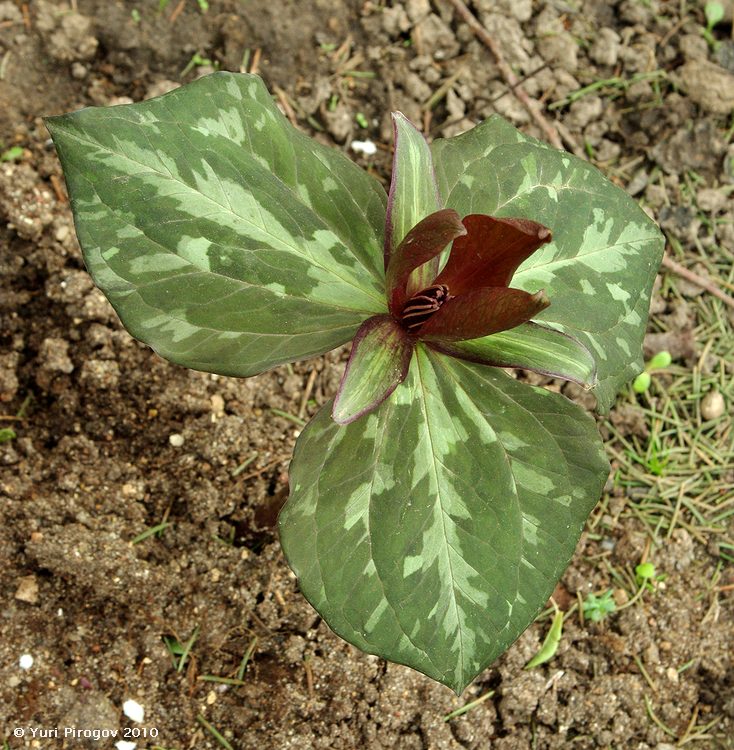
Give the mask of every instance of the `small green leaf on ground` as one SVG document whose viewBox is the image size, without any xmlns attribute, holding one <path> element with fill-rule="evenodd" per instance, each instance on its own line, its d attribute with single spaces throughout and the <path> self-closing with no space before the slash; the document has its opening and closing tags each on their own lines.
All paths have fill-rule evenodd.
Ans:
<svg viewBox="0 0 734 750">
<path fill-rule="evenodd" d="M 615 611 L 617 607 L 613 597 L 613 592 L 610 588 L 607 592 L 598 597 L 593 593 L 588 594 L 583 603 L 583 613 L 585 618 L 594 622 L 598 622 L 602 620 L 609 614 Z"/>
<path fill-rule="evenodd" d="M 12 161 L 16 161 L 23 157 L 24 149 L 20 146 L 13 146 L 0 154 L 0 161 L 5 162 Z"/>
<path fill-rule="evenodd" d="M 0 444 L 11 441 L 17 437 L 16 431 L 11 428 L 0 428 Z"/>
<path fill-rule="evenodd" d="M 555 655 L 562 636 L 564 613 L 560 610 L 556 610 L 549 630 L 540 649 L 534 657 L 525 665 L 524 669 L 531 669 L 540 665 L 548 661 Z"/>
</svg>

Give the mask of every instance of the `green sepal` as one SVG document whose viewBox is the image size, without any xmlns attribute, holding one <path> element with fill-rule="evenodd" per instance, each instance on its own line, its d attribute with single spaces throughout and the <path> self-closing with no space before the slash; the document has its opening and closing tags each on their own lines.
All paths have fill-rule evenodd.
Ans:
<svg viewBox="0 0 734 750">
<path fill-rule="evenodd" d="M 532 322 L 528 322 L 512 329 L 477 339 L 453 342 L 432 342 L 431 346 L 446 354 L 480 364 L 499 367 L 520 368 L 574 382 L 591 389 L 596 382 L 596 364 L 590 352 L 582 343 L 570 336 L 552 328 Z"/>
<path fill-rule="evenodd" d="M 354 340 L 348 362 L 333 404 L 332 415 L 335 422 L 344 425 L 352 422 L 375 409 L 392 394 L 395 389 L 406 378 L 413 350 L 413 343 L 403 328 L 389 315 L 371 317 L 361 326 Z"/>
<path fill-rule="evenodd" d="M 393 253 L 412 228 L 426 217 L 442 208 L 435 176 L 430 148 L 424 137 L 402 113 L 396 111 L 393 115 L 394 152 L 391 181 L 388 197 L 384 253 L 386 269 Z M 438 273 L 441 259 L 437 256 L 414 271 L 408 285 L 411 293 L 429 286 Z"/>
</svg>

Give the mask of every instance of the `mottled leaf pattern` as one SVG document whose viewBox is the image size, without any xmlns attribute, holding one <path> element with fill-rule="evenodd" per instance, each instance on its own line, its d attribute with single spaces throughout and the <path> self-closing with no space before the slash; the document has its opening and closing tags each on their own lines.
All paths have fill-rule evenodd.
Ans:
<svg viewBox="0 0 734 750">
<path fill-rule="evenodd" d="M 562 396 L 515 381 L 501 371 L 467 363 L 431 352 L 418 344 L 407 380 L 379 409 L 345 428 L 334 424 L 325 406 L 300 436 L 290 471 L 291 495 L 279 519 L 283 548 L 305 594 L 334 631 L 361 649 L 413 667 L 459 691 L 513 642 L 541 609 L 572 554 L 587 515 L 598 499 L 609 469 L 593 419 Z"/>
<path fill-rule="evenodd" d="M 528 367 L 592 385 L 598 370 L 600 407 L 607 409 L 619 385 L 638 370 L 650 289 L 663 250 L 659 232 L 630 199 L 587 164 L 543 146 L 496 117 L 462 137 L 434 143 L 438 186 L 426 140 L 402 115 L 395 115 L 396 150 L 389 200 L 378 183 L 338 152 L 318 144 L 290 126 L 256 76 L 219 73 L 142 104 L 81 111 L 47 121 L 66 174 L 78 233 L 88 268 L 131 332 L 174 362 L 214 372 L 242 376 L 329 350 L 358 334 L 338 395 L 301 433 L 291 467 L 291 494 L 280 520 L 282 545 L 305 594 L 335 631 L 362 649 L 413 667 L 459 691 L 516 639 L 542 607 L 571 556 L 588 513 L 598 499 L 609 469 L 594 421 L 563 396 L 523 384 L 487 364 Z M 476 277 L 471 263 L 458 260 L 445 270 L 462 294 L 452 298 L 443 286 L 402 308 L 407 297 L 435 282 L 442 246 L 465 231 L 458 221 L 471 213 L 524 219 L 509 229 L 480 217 L 468 219 L 494 246 L 457 242 L 480 259 L 493 255 L 496 265 Z M 416 268 L 413 250 L 392 267 L 389 283 L 392 316 L 387 314 L 385 272 L 390 258 L 413 227 L 446 204 L 422 252 L 432 259 Z M 402 313 L 413 334 L 453 335 L 459 326 L 480 339 L 417 343 L 396 320 Z M 495 318 L 520 326 L 486 337 L 481 317 L 494 304 Z M 542 288 L 552 303 L 538 295 L 532 313 L 547 324 L 526 323 L 518 308 Z M 528 258 L 532 244 L 547 239 L 543 224 L 553 231 L 553 241 Z M 504 285 L 520 259 L 522 263 L 501 298 L 487 287 Z M 430 318 L 418 305 L 432 303 Z"/>
<path fill-rule="evenodd" d="M 552 304 L 538 316 L 538 321 L 554 323 L 586 345 L 597 362 L 599 384 L 594 391 L 601 411 L 608 411 L 620 386 L 642 369 L 641 344 L 647 318 L 651 288 L 662 257 L 663 238 L 656 226 L 625 192 L 609 183 L 597 169 L 577 158 L 557 151 L 523 134 L 499 117 L 493 117 L 462 136 L 433 142 L 432 150 L 438 182 L 445 205 L 461 214 L 482 213 L 502 217 L 525 217 L 551 228 L 554 238 L 522 264 L 513 277 L 511 286 L 534 292 L 544 287 Z"/>
<path fill-rule="evenodd" d="M 325 352 L 350 340 L 367 316 L 385 311 L 383 241 L 386 195 L 378 183 L 338 151 L 322 146 L 293 128 L 273 103 L 260 78 L 219 72 L 158 98 L 132 105 L 88 109 L 48 120 L 67 178 L 79 238 L 89 271 L 115 307 L 127 328 L 166 358 L 189 367 L 233 375 L 251 375 L 278 364 Z"/>
</svg>

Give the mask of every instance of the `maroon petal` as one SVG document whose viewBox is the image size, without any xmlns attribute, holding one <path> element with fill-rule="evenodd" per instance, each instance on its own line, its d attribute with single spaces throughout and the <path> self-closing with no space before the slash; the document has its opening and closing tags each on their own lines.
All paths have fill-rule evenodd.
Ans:
<svg viewBox="0 0 734 750">
<path fill-rule="evenodd" d="M 393 315 L 399 316 L 405 303 L 418 289 L 410 289 L 408 282 L 412 272 L 425 263 L 437 257 L 452 240 L 467 233 L 458 214 L 454 209 L 442 209 L 428 216 L 417 224 L 405 237 L 391 257 L 388 265 L 386 283 L 389 308 Z"/>
<path fill-rule="evenodd" d="M 485 287 L 467 292 L 444 303 L 426 322 L 417 332 L 418 338 L 432 341 L 458 341 L 478 338 L 512 328 L 528 321 L 548 306 L 550 302 L 543 290 L 533 294 L 517 289 L 504 287 Z"/>
<path fill-rule="evenodd" d="M 519 265 L 540 247 L 552 239 L 551 230 L 540 224 L 526 219 L 503 219 L 480 214 L 473 214 L 465 217 L 463 221 L 467 231 L 466 235 L 455 241 L 448 262 L 434 283 L 446 284 L 454 295 L 460 295 L 469 290 L 484 287 L 506 287 Z"/>
</svg>

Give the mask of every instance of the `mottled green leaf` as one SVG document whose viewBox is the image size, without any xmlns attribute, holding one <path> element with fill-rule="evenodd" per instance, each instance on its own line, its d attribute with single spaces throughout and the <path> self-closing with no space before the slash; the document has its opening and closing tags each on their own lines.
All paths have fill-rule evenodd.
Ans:
<svg viewBox="0 0 734 750">
<path fill-rule="evenodd" d="M 393 114 L 394 153 L 385 232 L 385 268 L 392 254 L 411 229 L 419 222 L 442 208 L 432 162 L 430 149 L 424 137 L 405 116 L 398 112 Z M 439 257 L 437 256 L 413 272 L 410 288 L 416 290 L 429 286 L 439 271 Z"/>
<path fill-rule="evenodd" d="M 434 354 L 419 343 L 407 379 L 379 409 L 345 428 L 334 424 L 327 404 L 299 437 L 290 471 L 291 495 L 280 517 L 281 542 L 304 593 L 334 631 L 363 650 L 412 666 L 459 692 L 514 641 L 540 611 L 572 554 L 587 515 L 597 501 L 609 469 L 594 421 L 565 397 L 515 381 L 501 371 Z"/>
<path fill-rule="evenodd" d="M 220 72 L 150 101 L 109 108 L 92 108 L 48 120 L 69 187 L 77 231 L 89 271 L 115 307 L 127 328 L 166 358 L 189 367 L 232 375 L 251 375 L 278 364 L 325 352 L 351 339 L 366 317 L 385 311 L 383 251 L 386 196 L 380 184 L 336 150 L 323 146 L 293 128 L 275 105 L 259 77 Z"/>
<path fill-rule="evenodd" d="M 556 150 L 522 134 L 500 117 L 492 117 L 471 131 L 455 138 L 435 141 L 432 148 L 438 183 L 445 205 L 464 215 L 475 213 L 524 218 L 539 222 L 552 230 L 553 242 L 542 247 L 519 267 L 512 280 L 512 285 L 530 292 L 544 288 L 552 304 L 538 316 L 538 321 L 553 323 L 585 344 L 597 361 L 598 385 L 595 390 L 600 410 L 607 411 L 620 387 L 642 369 L 641 344 L 647 320 L 651 288 L 662 257 L 663 239 L 657 227 L 625 192 L 610 183 L 597 169 L 582 160 Z"/>
<path fill-rule="evenodd" d="M 385 400 L 406 377 L 413 350 L 413 344 L 406 331 L 389 314 L 369 318 L 360 328 L 354 340 L 351 353 L 333 405 L 332 416 L 338 424 L 347 424 L 373 410 Z"/>
<path fill-rule="evenodd" d="M 596 383 L 596 364 L 588 349 L 574 338 L 550 327 L 528 322 L 509 330 L 481 338 L 464 341 L 432 343 L 431 346 L 447 354 L 470 361 L 491 366 L 521 368 L 571 381 L 590 387 Z"/>
</svg>

